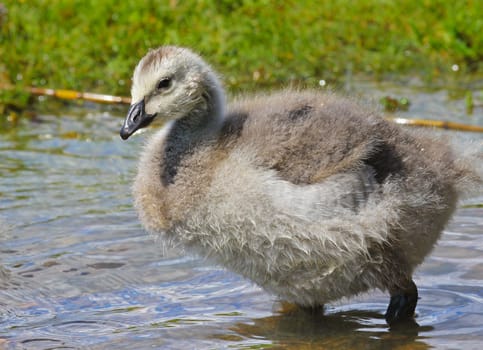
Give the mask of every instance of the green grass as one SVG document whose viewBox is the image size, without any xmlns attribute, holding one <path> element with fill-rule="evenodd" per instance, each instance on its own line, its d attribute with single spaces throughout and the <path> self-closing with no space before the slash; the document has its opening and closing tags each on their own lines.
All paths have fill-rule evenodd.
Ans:
<svg viewBox="0 0 483 350">
<path fill-rule="evenodd" d="M 452 67 L 457 64 L 459 74 L 482 75 L 483 68 L 483 1 L 393 0 L 260 1 L 175 1 L 90 0 L 74 1 L 46 0 L 20 1 L 4 1 L 0 15 L 0 83 L 81 90 L 112 94 L 129 95 L 130 77 L 137 61 L 149 49 L 164 44 L 173 44 L 191 47 L 202 54 L 221 72 L 230 89 L 285 84 L 295 81 L 311 85 L 322 79 L 334 82 L 346 73 L 369 75 L 375 79 L 392 75 L 416 74 L 428 82 L 453 74 Z M 0 105 L 5 105 L 19 98 L 18 92 L 1 92 Z M 24 95 L 19 102 L 27 103 Z"/>
</svg>

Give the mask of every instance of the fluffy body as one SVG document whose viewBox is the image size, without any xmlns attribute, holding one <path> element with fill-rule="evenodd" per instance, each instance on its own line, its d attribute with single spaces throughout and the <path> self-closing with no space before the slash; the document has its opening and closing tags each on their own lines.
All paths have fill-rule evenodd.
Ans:
<svg viewBox="0 0 483 350">
<path fill-rule="evenodd" d="M 473 191 L 481 191 L 481 179 L 467 159 L 458 158 L 446 142 L 419 131 L 405 130 L 380 118 L 373 110 L 356 101 L 330 93 L 311 91 L 286 90 L 271 94 L 239 98 L 225 108 L 222 85 L 207 64 L 189 50 L 167 47 L 150 52 L 139 64 L 134 73 L 133 100 L 146 99 L 146 110 L 170 121 L 149 140 L 142 154 L 133 188 L 135 203 L 141 222 L 147 230 L 240 274 L 283 299 L 305 307 L 313 307 L 375 288 L 392 291 L 405 286 L 411 281 L 413 271 L 431 251 L 452 214 L 461 195 Z M 173 81 L 173 95 L 165 98 L 152 90 L 157 81 L 151 77 L 173 76 L 172 70 L 180 77 Z"/>
</svg>

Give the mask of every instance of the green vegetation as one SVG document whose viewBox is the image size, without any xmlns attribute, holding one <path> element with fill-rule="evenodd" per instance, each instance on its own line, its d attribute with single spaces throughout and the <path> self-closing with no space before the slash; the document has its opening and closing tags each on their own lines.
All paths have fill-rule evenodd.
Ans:
<svg viewBox="0 0 483 350">
<path fill-rule="evenodd" d="M 483 0 L 456 1 L 450 0 L 393 1 L 389 0 L 272 1 L 228 0 L 147 1 L 91 0 L 37 0 L 27 1 L 11 0 L 0 3 L 0 83 L 18 86 L 17 91 L 0 92 L 0 106 L 8 104 L 15 100 L 22 105 L 28 100 L 18 93 L 22 85 L 70 89 L 122 95 L 129 95 L 130 78 L 134 65 L 147 50 L 163 44 L 175 44 L 191 47 L 205 56 L 222 74 L 229 88 L 251 88 L 266 85 L 287 84 L 294 81 L 314 86 L 320 79 L 335 81 L 346 74 L 365 74 L 375 78 L 395 74 L 415 74 L 428 82 L 454 73 L 480 75 L 483 71 Z"/>
</svg>

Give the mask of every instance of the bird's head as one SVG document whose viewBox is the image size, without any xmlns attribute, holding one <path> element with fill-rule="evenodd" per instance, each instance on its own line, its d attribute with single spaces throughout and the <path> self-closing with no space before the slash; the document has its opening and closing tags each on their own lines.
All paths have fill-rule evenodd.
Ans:
<svg viewBox="0 0 483 350">
<path fill-rule="evenodd" d="M 125 140 L 139 129 L 147 126 L 156 118 L 164 121 L 180 119 L 191 114 L 201 114 L 205 113 L 219 114 L 222 107 L 223 93 L 218 79 L 211 69 L 198 55 L 187 49 L 173 46 L 164 46 L 155 50 L 151 50 L 142 58 L 135 68 L 132 80 L 132 87 L 131 91 L 132 103 L 120 132 L 121 138 Z"/>
</svg>

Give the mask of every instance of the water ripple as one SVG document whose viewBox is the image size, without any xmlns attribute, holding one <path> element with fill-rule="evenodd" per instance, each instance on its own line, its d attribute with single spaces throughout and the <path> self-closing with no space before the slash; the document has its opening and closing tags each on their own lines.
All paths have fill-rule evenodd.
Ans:
<svg viewBox="0 0 483 350">
<path fill-rule="evenodd" d="M 106 113 L 91 111 L 77 116 L 41 116 L 38 122 L 24 122 L 16 129 L 0 136 L 0 263 L 0 347 L 28 349 L 132 349 L 155 348 L 172 349 L 247 348 L 301 349 L 314 348 L 355 349 L 378 348 L 476 348 L 483 340 L 483 238 L 483 208 L 473 207 L 460 210 L 431 256 L 417 271 L 415 279 L 421 291 L 416 320 L 419 325 L 400 330 L 389 330 L 383 316 L 389 298 L 381 292 L 374 292 L 327 306 L 324 314 L 308 314 L 289 305 L 285 305 L 241 277 L 209 265 L 204 261 L 166 248 L 143 231 L 134 212 L 129 194 L 142 138 L 135 138 L 127 144 L 117 140 L 121 117 Z"/>
</svg>

